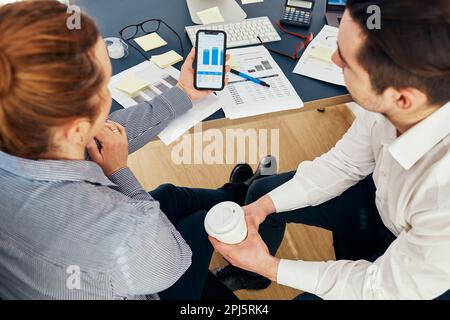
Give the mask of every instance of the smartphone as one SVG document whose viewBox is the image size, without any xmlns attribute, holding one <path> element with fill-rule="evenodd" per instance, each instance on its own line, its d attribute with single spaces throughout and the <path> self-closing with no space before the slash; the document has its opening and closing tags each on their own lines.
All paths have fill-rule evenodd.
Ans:
<svg viewBox="0 0 450 320">
<path fill-rule="evenodd" d="M 218 91 L 223 90 L 225 86 L 226 50 L 226 44 L 227 36 L 225 32 L 212 30 L 199 30 L 196 35 L 196 58 L 194 64 L 195 73 L 194 86 L 197 90 L 211 90 Z"/>
</svg>

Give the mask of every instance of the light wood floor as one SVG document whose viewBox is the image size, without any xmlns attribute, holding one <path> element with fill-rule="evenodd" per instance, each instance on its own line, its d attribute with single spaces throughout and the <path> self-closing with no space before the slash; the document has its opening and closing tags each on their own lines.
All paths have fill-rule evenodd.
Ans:
<svg viewBox="0 0 450 320">
<path fill-rule="evenodd" d="M 279 172 L 283 172 L 295 170 L 300 162 L 307 160 L 311 160 L 332 148 L 348 129 L 353 120 L 353 115 L 344 104 L 336 107 L 328 108 L 325 113 L 320 113 L 314 110 L 301 112 L 293 111 L 234 121 L 226 120 L 213 121 L 206 124 L 204 128 L 217 128 L 223 132 L 227 129 L 279 129 Z M 130 156 L 129 165 L 146 190 L 151 190 L 163 183 L 172 183 L 179 186 L 213 188 L 219 187 L 226 182 L 235 163 L 223 165 L 187 164 L 177 165 L 172 162 L 171 153 L 175 143 L 168 147 L 159 141 L 154 141 L 136 153 Z M 276 256 L 290 259 L 324 261 L 334 259 L 331 233 L 323 229 L 302 225 L 289 225 L 283 242 Z M 274 299 L 281 300 L 293 298 L 301 292 L 290 288 L 273 283 L 269 288 L 259 291 L 243 291 L 236 292 L 240 299 Z M 222 266 L 226 263 L 218 254 L 214 254 L 210 268 Z"/>
</svg>

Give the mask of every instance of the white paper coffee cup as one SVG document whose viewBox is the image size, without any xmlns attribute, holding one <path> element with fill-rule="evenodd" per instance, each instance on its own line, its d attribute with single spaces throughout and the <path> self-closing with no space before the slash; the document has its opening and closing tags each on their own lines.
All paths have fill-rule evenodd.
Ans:
<svg viewBox="0 0 450 320">
<path fill-rule="evenodd" d="M 247 226 L 243 209 L 237 204 L 233 202 L 222 202 L 213 207 L 208 213 L 204 221 L 205 229 L 209 235 L 226 244 L 238 244 L 245 240 L 247 236 Z"/>
</svg>

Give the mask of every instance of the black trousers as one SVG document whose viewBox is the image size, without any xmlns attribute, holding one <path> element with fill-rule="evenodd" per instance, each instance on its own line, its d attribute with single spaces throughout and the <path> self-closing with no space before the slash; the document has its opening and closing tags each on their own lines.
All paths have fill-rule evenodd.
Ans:
<svg viewBox="0 0 450 320">
<path fill-rule="evenodd" d="M 396 238 L 384 225 L 377 210 L 375 203 L 375 187 L 372 177 L 369 177 L 350 188 L 341 195 L 318 206 L 300 209 L 286 213 L 278 213 L 270 215 L 260 227 L 259 231 L 271 254 L 275 255 L 283 239 L 287 223 L 297 223 L 320 227 L 332 231 L 333 235 L 333 243 L 337 260 L 358 260 L 362 259 L 373 262 L 382 255 Z M 295 172 L 286 173 L 258 180 L 250 188 L 247 195 L 246 203 L 251 203 L 294 177 Z M 240 270 L 244 276 L 256 277 L 257 275 Z M 441 297 L 450 297 L 450 290 Z M 312 299 L 311 295 L 305 295 L 304 299 Z"/>
<path fill-rule="evenodd" d="M 237 201 L 231 193 L 223 189 L 212 190 L 206 189 L 198 189 L 177 187 L 171 184 L 164 184 L 149 193 L 156 200 L 160 202 L 160 207 L 185 240 L 192 250 L 192 264 L 179 280 L 173 286 L 158 294 L 162 300 L 198 300 L 202 298 L 202 294 L 204 290 L 209 270 L 208 270 L 212 255 L 213 250 L 204 227 L 204 221 L 207 211 L 216 204 L 225 201 Z M 231 299 L 228 297 L 234 297 L 231 292 L 224 292 L 220 293 L 216 293 L 219 298 L 226 299 Z M 225 287 L 219 285 L 217 290 L 221 290 L 228 291 Z"/>
</svg>

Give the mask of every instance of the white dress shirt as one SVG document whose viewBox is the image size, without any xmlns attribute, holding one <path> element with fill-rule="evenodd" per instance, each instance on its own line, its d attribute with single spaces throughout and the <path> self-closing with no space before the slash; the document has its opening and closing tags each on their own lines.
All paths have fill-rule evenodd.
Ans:
<svg viewBox="0 0 450 320">
<path fill-rule="evenodd" d="M 325 299 L 433 299 L 450 289 L 450 102 L 399 137 L 395 128 L 389 120 L 380 114 L 364 111 L 359 115 L 350 129 L 334 148 L 319 158 L 301 163 L 294 178 L 269 194 L 278 212 L 282 212 L 321 204 L 339 195 L 372 173 L 376 188 L 376 205 L 385 226 L 398 237 L 380 258 L 373 263 L 364 260 L 354 261 L 343 260 L 324 262 L 281 260 L 276 282 L 314 294 Z"/>
</svg>

